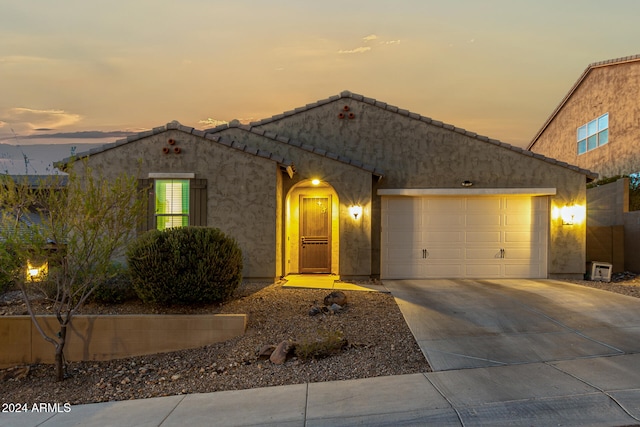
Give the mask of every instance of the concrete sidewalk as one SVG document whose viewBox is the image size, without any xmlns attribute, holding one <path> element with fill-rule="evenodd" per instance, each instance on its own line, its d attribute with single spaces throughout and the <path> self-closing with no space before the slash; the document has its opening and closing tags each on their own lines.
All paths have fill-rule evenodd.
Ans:
<svg viewBox="0 0 640 427">
<path fill-rule="evenodd" d="M 69 413 L 52 413 L 0 414 L 0 426 L 14 427 L 93 426 L 164 426 L 353 426 L 358 425 L 377 426 L 419 425 L 458 426 L 502 425 L 517 426 L 609 426 L 640 425 L 640 354 L 555 362 L 492 367 L 322 383 L 315 383 L 255 389 L 73 406 Z"/>
</svg>

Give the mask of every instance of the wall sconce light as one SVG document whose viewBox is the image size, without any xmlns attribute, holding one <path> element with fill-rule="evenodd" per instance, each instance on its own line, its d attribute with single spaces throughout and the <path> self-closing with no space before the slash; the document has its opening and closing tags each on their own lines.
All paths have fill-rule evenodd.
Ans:
<svg viewBox="0 0 640 427">
<path fill-rule="evenodd" d="M 48 271 L 48 263 L 45 261 L 39 265 L 37 264 L 33 264 L 28 261 L 27 266 L 26 272 L 27 280 L 33 282 L 38 282 L 43 280 L 46 275 Z"/>
<path fill-rule="evenodd" d="M 471 187 L 473 184 L 474 183 L 468 180 L 466 180 L 461 183 L 461 185 L 464 187 Z"/>
<path fill-rule="evenodd" d="M 362 207 L 358 205 L 354 205 L 349 207 L 349 213 L 353 216 L 354 220 L 356 220 L 362 215 L 362 211 L 363 211 Z"/>
<path fill-rule="evenodd" d="M 320 184 L 320 180 L 318 179 L 312 179 L 311 183 L 315 186 L 316 186 Z"/>
<path fill-rule="evenodd" d="M 555 207 L 553 210 L 553 219 L 562 219 L 562 225 L 573 225 L 578 224 L 584 221 L 586 215 L 586 211 L 584 207 L 579 205 L 573 205 L 571 206 L 564 206 L 561 208 Z"/>
</svg>

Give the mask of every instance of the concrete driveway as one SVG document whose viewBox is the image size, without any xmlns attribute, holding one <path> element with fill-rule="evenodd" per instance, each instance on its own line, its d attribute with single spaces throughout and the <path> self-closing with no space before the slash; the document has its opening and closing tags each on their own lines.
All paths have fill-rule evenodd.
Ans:
<svg viewBox="0 0 640 427">
<path fill-rule="evenodd" d="M 634 298 L 554 280 L 511 279 L 507 280 L 385 280 L 384 284 L 394 296 L 412 332 L 434 371 L 439 371 L 580 359 L 601 356 L 609 356 L 640 352 L 640 299 Z"/>
</svg>

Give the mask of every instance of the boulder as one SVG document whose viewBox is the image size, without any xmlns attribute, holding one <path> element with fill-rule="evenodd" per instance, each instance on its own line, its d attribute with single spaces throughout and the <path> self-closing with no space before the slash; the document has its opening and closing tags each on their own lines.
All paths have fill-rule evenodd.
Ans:
<svg viewBox="0 0 640 427">
<path fill-rule="evenodd" d="M 338 304 L 336 305 L 344 306 L 347 302 L 347 297 L 345 293 L 341 291 L 334 291 L 327 295 L 324 299 L 324 305 L 326 306 L 330 306 L 333 304 Z"/>
<path fill-rule="evenodd" d="M 258 359 L 264 360 L 269 359 L 272 354 L 276 348 L 276 346 L 272 345 L 265 345 L 260 348 L 260 349 L 258 353 Z"/>
<path fill-rule="evenodd" d="M 291 343 L 286 340 L 279 343 L 274 350 L 269 359 L 273 363 L 279 365 L 283 364 L 286 360 L 289 353 L 292 347 Z"/>
</svg>

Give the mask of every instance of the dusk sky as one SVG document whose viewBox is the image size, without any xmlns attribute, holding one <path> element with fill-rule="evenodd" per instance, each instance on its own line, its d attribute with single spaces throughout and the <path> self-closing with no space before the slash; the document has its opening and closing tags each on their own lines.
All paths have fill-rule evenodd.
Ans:
<svg viewBox="0 0 640 427">
<path fill-rule="evenodd" d="M 484 135 L 524 147 L 590 63 L 640 53 L 640 0 L 439 0 L 326 0 L 322 1 L 110 0 L 0 0 L 0 140 L 42 133 L 104 130 L 140 131 L 176 120 L 201 129 L 234 119 L 246 122 L 271 116 L 349 90 Z"/>
</svg>

